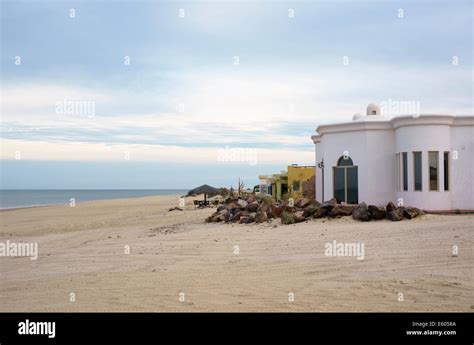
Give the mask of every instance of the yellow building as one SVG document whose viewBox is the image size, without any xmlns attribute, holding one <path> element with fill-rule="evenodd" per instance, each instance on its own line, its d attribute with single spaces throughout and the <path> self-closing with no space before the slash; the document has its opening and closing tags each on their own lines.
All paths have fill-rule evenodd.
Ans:
<svg viewBox="0 0 474 345">
<path fill-rule="evenodd" d="M 315 193 L 315 185 L 314 181 L 315 173 L 315 166 L 299 166 L 295 164 L 288 166 L 287 178 L 288 176 L 288 192 L 293 196 L 305 196 L 314 197 Z"/>
<path fill-rule="evenodd" d="M 287 171 L 282 171 L 278 174 L 268 175 L 259 175 L 260 184 L 254 187 L 254 191 L 258 194 L 270 194 L 275 200 L 279 201 L 287 197 L 287 196 L 298 197 L 304 196 L 313 199 L 315 195 L 315 166 L 299 166 L 295 164 L 287 167 Z"/>
</svg>

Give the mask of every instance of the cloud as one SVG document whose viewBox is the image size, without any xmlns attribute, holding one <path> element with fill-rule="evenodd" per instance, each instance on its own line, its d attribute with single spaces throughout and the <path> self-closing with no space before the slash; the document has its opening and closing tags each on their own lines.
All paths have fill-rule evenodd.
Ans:
<svg viewBox="0 0 474 345">
<path fill-rule="evenodd" d="M 103 102 L 110 102 L 112 98 L 110 94 L 102 93 L 93 89 L 70 87 L 63 85 L 49 82 L 47 83 L 38 83 L 18 84 L 10 86 L 4 84 L 1 89 L 2 99 L 1 106 L 4 119 L 15 118 L 18 113 L 29 114 L 36 116 L 40 113 L 45 113 L 54 114 L 57 102 L 61 102 L 66 99 L 71 100 Z"/>
<path fill-rule="evenodd" d="M 366 65 L 356 62 L 344 67 L 340 61 L 331 68 L 304 65 L 277 74 L 278 68 L 269 66 L 258 71 L 242 66 L 229 66 L 229 70 L 215 69 L 168 74 L 166 83 L 176 85 L 165 97 L 159 88 L 144 93 L 137 89 L 127 90 L 103 87 L 88 88 L 48 83 L 31 83 L 27 85 L 2 85 L 2 135 L 10 151 L 4 157 L 11 157 L 15 150 L 27 151 L 29 159 L 57 159 L 61 157 L 94 160 L 110 159 L 108 155 L 120 160 L 124 151 L 132 150 L 137 159 L 149 160 L 180 161 L 199 159 L 211 161 L 215 158 L 215 151 L 226 146 L 256 148 L 271 162 L 282 162 L 296 155 L 300 161 L 310 156 L 313 149 L 310 137 L 318 125 L 330 122 L 350 121 L 353 113 L 364 112 L 367 103 L 391 100 L 419 102 L 421 113 L 443 113 L 472 114 L 472 106 L 470 78 L 465 66 L 453 66 L 448 63 L 443 68 L 430 66 L 421 70 L 414 67 L 398 70 L 387 65 L 377 66 Z M 95 114 L 57 113 L 56 104 L 65 100 L 83 102 L 94 102 Z M 35 149 L 28 142 L 45 149 Z M 72 150 L 73 154 L 61 154 Z"/>
<path fill-rule="evenodd" d="M 75 142 L 71 143 L 63 142 L 49 142 L 25 140 L 17 140 L 3 139 L 1 147 L 1 160 L 8 160 L 16 159 L 27 160 L 70 161 L 97 161 L 101 162 L 128 161 L 172 162 L 236 164 L 242 165 L 271 164 L 284 164 L 296 162 L 300 164 L 311 164 L 314 159 L 314 153 L 310 151 L 275 149 L 254 149 L 234 147 L 205 148 L 199 147 L 188 147 L 134 144 L 127 145 L 123 144 L 91 143 Z M 228 151 L 227 158 L 223 158 L 222 151 Z"/>
</svg>

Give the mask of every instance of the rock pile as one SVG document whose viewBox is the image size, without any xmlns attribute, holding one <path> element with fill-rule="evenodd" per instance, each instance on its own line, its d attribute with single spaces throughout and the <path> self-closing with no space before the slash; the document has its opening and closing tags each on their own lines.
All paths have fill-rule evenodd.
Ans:
<svg viewBox="0 0 474 345">
<path fill-rule="evenodd" d="M 265 199 L 258 199 L 254 196 L 250 196 L 245 199 L 238 197 L 230 197 L 225 200 L 223 204 L 219 205 L 216 212 L 206 219 L 207 222 L 223 222 L 246 223 L 251 223 L 255 222 L 260 223 L 264 222 L 271 218 L 275 218 L 272 212 L 274 205 Z"/>
<path fill-rule="evenodd" d="M 207 222 L 247 223 L 262 223 L 274 218 L 280 218 L 283 224 L 291 224 L 303 222 L 310 219 L 321 218 L 325 217 L 332 218 L 337 218 L 345 216 L 352 216 L 352 218 L 361 221 L 366 221 L 387 219 L 393 221 L 399 221 L 405 219 L 411 219 L 424 214 L 420 209 L 412 207 L 397 207 L 390 201 L 386 207 L 382 207 L 374 205 L 368 205 L 363 202 L 357 205 L 337 204 L 336 200 L 332 199 L 323 203 L 318 202 L 307 198 L 299 198 L 293 203 L 281 203 L 273 202 L 271 199 L 259 198 L 252 196 L 246 198 L 234 197 L 227 198 L 224 203 L 218 206 L 217 211 L 206 219 Z"/>
</svg>

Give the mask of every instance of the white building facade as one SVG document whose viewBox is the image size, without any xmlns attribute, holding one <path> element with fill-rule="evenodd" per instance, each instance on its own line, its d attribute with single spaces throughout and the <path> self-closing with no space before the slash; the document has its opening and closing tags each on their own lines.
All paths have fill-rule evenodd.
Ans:
<svg viewBox="0 0 474 345">
<path fill-rule="evenodd" d="M 409 115 L 390 118 L 380 115 L 380 108 L 372 103 L 367 109 L 367 116 L 356 114 L 351 122 L 318 126 L 316 135 L 312 136 L 316 154 L 316 199 L 320 201 L 328 200 L 334 197 L 338 202 L 353 203 L 367 202 L 367 204 L 384 205 L 391 201 L 398 205 L 412 206 L 431 211 L 474 210 L 474 116 L 434 115 Z"/>
</svg>

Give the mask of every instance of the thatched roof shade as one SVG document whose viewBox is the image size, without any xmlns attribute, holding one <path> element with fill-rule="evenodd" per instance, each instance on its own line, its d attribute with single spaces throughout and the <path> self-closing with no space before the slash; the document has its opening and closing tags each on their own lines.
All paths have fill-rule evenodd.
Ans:
<svg viewBox="0 0 474 345">
<path fill-rule="evenodd" d="M 189 191 L 188 190 L 187 196 L 195 196 L 201 194 L 205 194 L 209 196 L 212 196 L 217 195 L 220 193 L 219 189 L 213 187 L 206 184 L 203 185 L 198 187 L 197 187 Z"/>
</svg>

